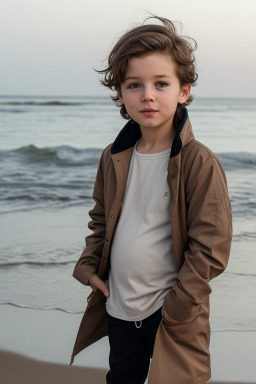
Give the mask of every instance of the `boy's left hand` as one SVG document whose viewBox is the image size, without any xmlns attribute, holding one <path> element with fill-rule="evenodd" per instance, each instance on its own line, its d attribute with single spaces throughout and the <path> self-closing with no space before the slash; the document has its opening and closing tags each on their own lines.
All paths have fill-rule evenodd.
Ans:
<svg viewBox="0 0 256 384">
<path fill-rule="evenodd" d="M 163 307 L 162 310 L 162 314 L 163 316 L 167 321 L 168 322 L 172 324 L 175 324 L 179 323 L 179 322 L 171 318 L 168 314 L 164 309 Z"/>
</svg>

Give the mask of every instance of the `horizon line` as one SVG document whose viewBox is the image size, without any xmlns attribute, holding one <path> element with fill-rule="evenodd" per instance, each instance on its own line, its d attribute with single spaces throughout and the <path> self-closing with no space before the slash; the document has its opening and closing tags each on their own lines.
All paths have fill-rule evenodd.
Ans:
<svg viewBox="0 0 256 384">
<path fill-rule="evenodd" d="M 28 97 L 41 98 L 47 98 L 51 97 L 54 98 L 81 98 L 86 97 L 86 98 L 90 97 L 95 98 L 111 98 L 111 95 L 91 95 L 87 94 L 83 95 L 67 95 L 69 94 L 64 95 L 38 94 L 0 94 L 0 98 L 11 97 L 23 97 L 30 98 Z M 256 100 L 256 97 L 248 97 L 239 96 L 241 97 L 229 96 L 194 96 L 194 100 L 197 99 L 227 99 L 242 100 L 240 99 L 247 100 Z"/>
</svg>

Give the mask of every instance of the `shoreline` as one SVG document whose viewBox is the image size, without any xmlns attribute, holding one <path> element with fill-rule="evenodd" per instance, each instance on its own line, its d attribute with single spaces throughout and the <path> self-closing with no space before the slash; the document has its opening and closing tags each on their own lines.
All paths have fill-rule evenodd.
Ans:
<svg viewBox="0 0 256 384">
<path fill-rule="evenodd" d="M 41 361 L 26 357 L 20 354 L 3 350 L 0 350 L 0 359 L 1 379 L 6 384 L 46 384 L 50 383 L 57 384 L 69 384 L 74 381 L 77 384 L 101 384 L 105 383 L 105 377 L 108 370 L 106 369 L 72 366 L 71 367 L 67 365 Z M 250 384 L 243 382 L 231 382 L 209 381 L 209 384 Z"/>
<path fill-rule="evenodd" d="M 59 364 L 69 374 L 77 367 L 84 369 L 89 368 L 106 372 L 109 366 L 109 344 L 107 336 L 101 339 L 84 350 L 76 356 L 74 364 L 70 371 L 69 364 L 74 342 L 81 319 L 81 314 L 70 315 L 57 311 L 48 311 L 30 310 L 11 307 L 2 307 L 0 322 L 1 335 L 0 350 L 12 353 L 42 362 Z M 256 332 L 223 332 L 212 332 L 210 348 L 211 354 L 212 382 L 225 383 L 247 383 L 256 384 L 256 367 L 254 361 L 256 338 Z M 11 374 L 15 365 L 20 364 L 17 359 L 17 363 L 9 365 Z M 18 380 L 8 381 L 8 384 L 19 384 Z M 59 381 L 49 380 L 48 383 L 58 384 Z M 41 384 L 41 381 L 36 380 L 33 383 Z M 70 384 L 77 381 L 69 379 Z M 105 379 L 98 381 L 105 383 Z"/>
<path fill-rule="evenodd" d="M 5 384 L 50 384 L 48 383 L 57 384 L 68 384 L 72 383 L 81 384 L 100 384 L 105 383 L 105 377 L 108 370 L 97 368 L 91 368 L 76 366 L 72 366 L 56 363 L 46 362 L 30 358 L 16 353 L 3 350 L 0 350 L 0 362 L 1 360 L 0 369 L 1 373 L 0 375 L 1 381 Z"/>
</svg>

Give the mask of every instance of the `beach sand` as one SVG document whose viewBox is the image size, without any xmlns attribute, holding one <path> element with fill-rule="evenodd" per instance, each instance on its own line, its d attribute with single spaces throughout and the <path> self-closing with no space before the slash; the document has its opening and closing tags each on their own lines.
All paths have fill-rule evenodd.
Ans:
<svg viewBox="0 0 256 384">
<path fill-rule="evenodd" d="M 45 311 L 24 309 L 8 306 L 2 306 L 0 320 L 1 335 L 0 340 L 0 350 L 7 351 L 0 355 L 0 384 L 10 384 L 28 383 L 38 384 L 43 383 L 56 384 L 60 383 L 85 384 L 105 383 L 105 374 L 108 368 L 109 344 L 106 337 L 93 344 L 76 356 L 73 366 L 69 367 L 70 357 L 77 332 L 81 319 L 81 314 L 64 314 L 60 311 Z M 256 332 L 216 332 L 212 331 L 211 343 L 212 382 L 249 383 L 256 384 L 255 346 L 256 342 Z M 5 374 L 5 380 L 1 379 Z"/>
<path fill-rule="evenodd" d="M 6 384 L 74 384 L 105 384 L 105 377 L 107 370 L 103 369 L 89 368 L 77 367 L 59 364 L 43 362 L 29 358 L 10 352 L 4 351 L 0 351 L 0 371 L 1 383 Z M 214 382 L 210 381 L 211 384 L 239 384 L 236 382 L 229 383 L 219 382 Z M 247 383 L 238 383 L 240 384 L 245 384 Z"/>
<path fill-rule="evenodd" d="M 22 356 L 22 355 L 4 351 L 0 351 L 0 382 L 4 384 L 80 384 L 96 384 L 105 383 L 105 378 L 107 370 L 103 369 L 76 367 L 72 366 L 52 363 L 48 363 Z"/>
</svg>

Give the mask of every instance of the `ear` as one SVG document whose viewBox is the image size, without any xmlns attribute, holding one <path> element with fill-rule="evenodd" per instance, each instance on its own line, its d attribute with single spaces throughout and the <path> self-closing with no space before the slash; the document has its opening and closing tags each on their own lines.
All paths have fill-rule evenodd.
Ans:
<svg viewBox="0 0 256 384">
<path fill-rule="evenodd" d="M 120 104 L 122 104 L 123 106 L 124 102 L 122 97 L 121 88 L 118 88 L 117 91 L 119 99 Z"/>
<path fill-rule="evenodd" d="M 185 84 L 185 85 L 181 87 L 181 91 L 179 99 L 179 104 L 182 104 L 186 102 L 190 95 L 191 88 L 191 84 Z"/>
</svg>

